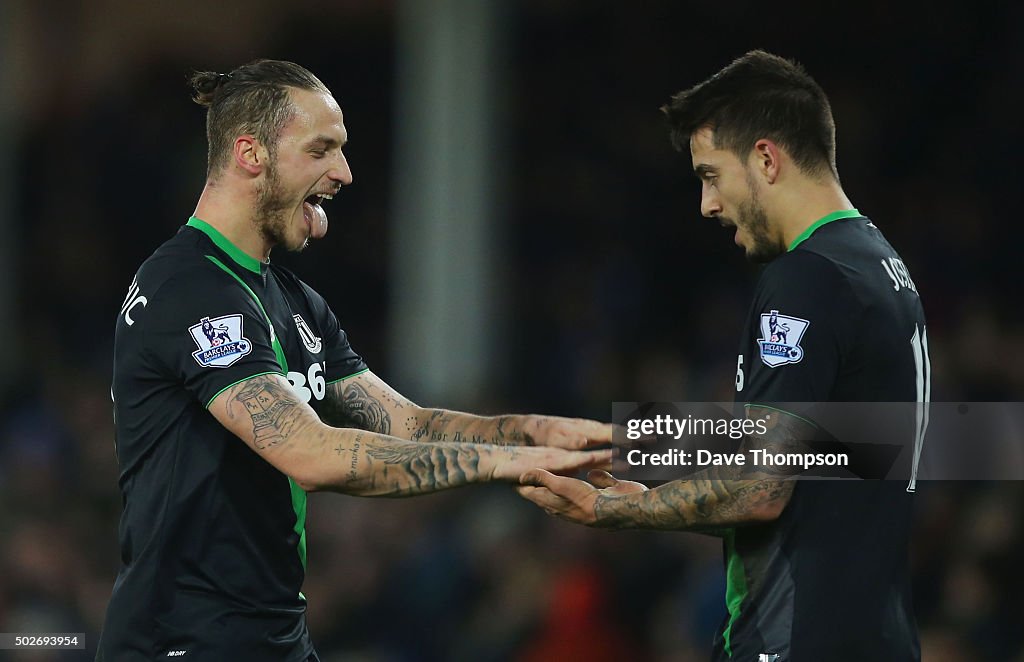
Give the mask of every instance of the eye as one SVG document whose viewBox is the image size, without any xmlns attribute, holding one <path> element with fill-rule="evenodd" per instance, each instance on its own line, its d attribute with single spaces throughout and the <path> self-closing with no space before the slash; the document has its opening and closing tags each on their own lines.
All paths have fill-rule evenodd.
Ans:
<svg viewBox="0 0 1024 662">
<path fill-rule="evenodd" d="M 319 159 L 324 158 L 325 154 L 326 154 L 326 150 L 314 150 L 310 152 L 312 153 L 311 154 L 314 158 Z"/>
</svg>

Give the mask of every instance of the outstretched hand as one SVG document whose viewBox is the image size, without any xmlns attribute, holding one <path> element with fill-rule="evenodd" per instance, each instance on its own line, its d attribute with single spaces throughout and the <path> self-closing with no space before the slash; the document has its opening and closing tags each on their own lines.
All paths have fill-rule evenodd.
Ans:
<svg viewBox="0 0 1024 662">
<path fill-rule="evenodd" d="M 613 424 L 587 419 L 532 415 L 528 417 L 524 431 L 535 446 L 544 446 L 574 450 L 609 444 L 612 442 Z"/>
<path fill-rule="evenodd" d="M 596 505 L 599 497 L 619 497 L 646 491 L 648 487 L 633 481 L 620 481 L 605 471 L 595 470 L 588 474 L 588 482 L 568 477 L 558 476 L 542 469 L 534 469 L 523 474 L 520 480 L 521 485 L 516 489 L 520 495 L 539 506 L 550 515 L 575 523 L 598 527 L 604 526 L 597 511 Z"/>
</svg>

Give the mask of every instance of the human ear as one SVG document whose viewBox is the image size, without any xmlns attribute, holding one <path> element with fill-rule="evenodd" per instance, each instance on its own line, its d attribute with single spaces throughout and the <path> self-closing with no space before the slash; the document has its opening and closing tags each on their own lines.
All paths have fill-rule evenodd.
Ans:
<svg viewBox="0 0 1024 662">
<path fill-rule="evenodd" d="M 252 175 L 258 175 L 263 169 L 267 156 L 266 151 L 255 137 L 251 135 L 241 135 L 236 138 L 233 147 L 233 154 L 236 165 L 247 172 Z"/>
<path fill-rule="evenodd" d="M 760 139 L 755 143 L 751 159 L 755 168 L 765 179 L 769 184 L 773 184 L 778 179 L 781 163 L 781 151 L 778 145 L 773 141 L 769 139 Z"/>
</svg>

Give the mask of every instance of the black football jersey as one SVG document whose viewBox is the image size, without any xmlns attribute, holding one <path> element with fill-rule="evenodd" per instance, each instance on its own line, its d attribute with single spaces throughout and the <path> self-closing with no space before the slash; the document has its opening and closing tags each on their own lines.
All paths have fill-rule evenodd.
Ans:
<svg viewBox="0 0 1024 662">
<path fill-rule="evenodd" d="M 206 222 L 193 218 L 140 266 L 116 322 L 112 391 L 123 510 L 119 530 L 121 566 L 107 611 L 97 659 L 112 662 L 177 658 L 185 660 L 305 660 L 313 651 L 305 621 L 305 599 L 300 592 L 306 564 L 306 494 L 294 482 L 256 454 L 206 410 L 224 389 L 260 374 L 285 374 L 298 396 L 317 410 L 328 384 L 366 370 L 324 299 L 287 270 L 249 257 Z M 261 406 L 257 397 L 245 407 L 257 413 Z"/>
<path fill-rule="evenodd" d="M 799 480 L 782 515 L 773 523 L 733 528 L 724 536 L 728 614 L 716 639 L 714 658 L 771 662 L 865 660 L 910 661 L 921 657 L 912 609 L 908 557 L 912 496 L 905 480 Z M 843 402 L 916 402 L 928 400 L 929 368 L 925 319 L 917 289 L 899 256 L 871 221 L 854 210 L 832 214 L 812 225 L 786 252 L 768 264 L 761 274 L 740 345 L 736 376 L 737 402 L 761 404 Z"/>
</svg>

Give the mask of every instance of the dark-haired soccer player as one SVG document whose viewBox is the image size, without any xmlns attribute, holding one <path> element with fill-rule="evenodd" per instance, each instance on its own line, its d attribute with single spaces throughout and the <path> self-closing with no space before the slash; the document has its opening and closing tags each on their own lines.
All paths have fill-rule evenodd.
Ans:
<svg viewBox="0 0 1024 662">
<path fill-rule="evenodd" d="M 766 412 L 755 404 L 776 402 L 927 401 L 929 384 L 926 324 L 917 290 L 898 255 L 871 221 L 855 210 L 840 185 L 836 167 L 833 117 L 825 93 L 799 65 L 760 50 L 739 58 L 706 81 L 676 95 L 663 109 L 670 122 L 674 147 L 691 151 L 694 170 L 702 182 L 701 214 L 735 231 L 734 239 L 751 260 L 768 263 L 761 276 L 740 345 L 736 377 L 737 401 L 747 401 L 750 418 Z M 649 490 L 639 483 L 617 480 L 603 472 L 591 472 L 592 484 L 535 470 L 524 475 L 520 493 L 559 517 L 591 526 L 706 531 L 724 529 L 728 615 L 716 639 L 714 658 L 755 662 L 917 660 L 920 654 L 911 604 L 907 550 L 911 516 L 911 485 L 894 481 L 793 481 L 758 470 L 717 468 Z M 769 448 L 811 438 L 813 431 L 802 419 L 783 413 L 779 426 L 752 444 Z"/>
<path fill-rule="evenodd" d="M 414 405 L 373 374 L 351 347 L 337 317 L 319 295 L 290 272 L 268 261 L 274 245 L 297 251 L 327 232 L 327 217 L 319 204 L 353 179 L 342 150 L 348 138 L 340 107 L 325 86 L 310 71 L 288 62 L 262 60 L 223 74 L 204 73 L 194 76 L 195 99 L 207 108 L 208 178 L 193 218 L 140 266 L 117 319 L 112 392 L 124 509 L 120 525 L 121 567 L 107 612 L 97 659 L 112 662 L 177 658 L 194 662 L 231 660 L 289 662 L 317 659 L 308 634 L 301 588 L 306 565 L 306 491 L 329 490 L 364 496 L 408 496 L 489 480 L 514 480 L 532 466 L 567 472 L 610 460 L 610 452 L 580 450 L 611 439 L 611 426 L 587 420 L 534 416 L 483 417 Z"/>
</svg>

